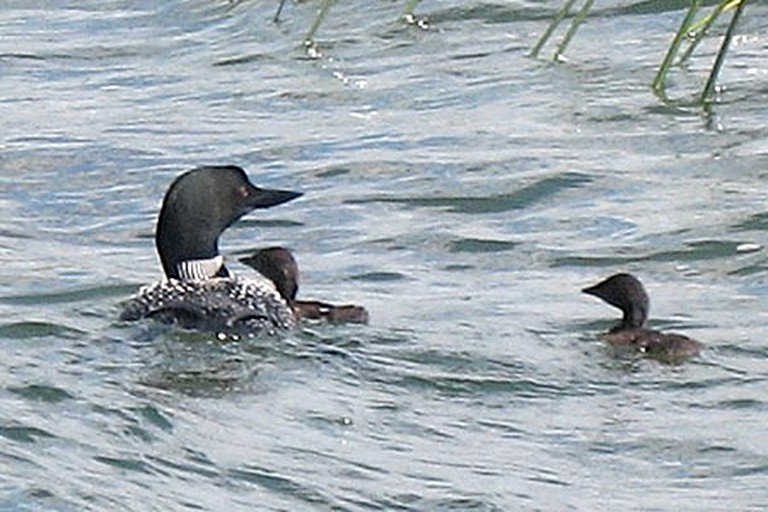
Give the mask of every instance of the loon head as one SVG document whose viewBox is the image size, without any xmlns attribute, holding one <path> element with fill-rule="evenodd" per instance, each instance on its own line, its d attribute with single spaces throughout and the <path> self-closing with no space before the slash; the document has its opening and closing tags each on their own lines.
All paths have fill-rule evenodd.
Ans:
<svg viewBox="0 0 768 512">
<path fill-rule="evenodd" d="M 599 298 L 623 312 L 622 322 L 612 331 L 643 327 L 648 317 L 650 305 L 648 296 L 641 282 L 633 275 L 626 273 L 620 273 L 611 276 L 597 284 L 583 289 L 582 292 Z"/>
<path fill-rule="evenodd" d="M 267 208 L 295 199 L 303 194 L 297 192 L 257 188 L 249 181 L 243 169 L 235 166 L 203 166 L 186 172 L 175 179 L 166 193 L 158 220 L 155 239 L 157 248 L 167 278 L 191 279 L 229 276 L 218 249 L 218 240 L 223 231 L 248 212 L 258 208 Z"/>
<path fill-rule="evenodd" d="M 314 300 L 296 300 L 298 290 L 299 272 L 297 263 L 290 251 L 282 247 L 273 247 L 258 250 L 251 256 L 239 259 L 241 262 L 253 268 L 273 282 L 277 290 L 290 306 L 299 319 L 323 320 L 332 323 L 348 323 L 367 324 L 369 319 L 368 311 L 363 307 L 349 304 L 345 305 L 336 305 Z"/>
<path fill-rule="evenodd" d="M 272 247 L 259 250 L 251 256 L 241 259 L 240 261 L 256 270 L 274 283 L 279 293 L 290 303 L 294 303 L 298 292 L 299 276 L 299 271 L 297 263 L 290 251 L 282 247 Z"/>
</svg>

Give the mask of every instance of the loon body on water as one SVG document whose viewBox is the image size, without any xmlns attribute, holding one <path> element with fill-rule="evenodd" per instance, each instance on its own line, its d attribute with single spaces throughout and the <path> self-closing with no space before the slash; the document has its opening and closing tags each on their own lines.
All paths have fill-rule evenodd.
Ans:
<svg viewBox="0 0 768 512">
<path fill-rule="evenodd" d="M 289 250 L 282 247 L 272 247 L 257 251 L 252 256 L 239 259 L 245 264 L 253 268 L 272 281 L 282 296 L 291 306 L 295 314 L 301 319 L 323 320 L 333 323 L 352 323 L 367 324 L 369 319 L 368 312 L 363 307 L 355 305 L 337 305 L 311 300 L 297 300 L 299 277 L 299 271 L 297 262 Z"/>
<path fill-rule="evenodd" d="M 272 332 L 293 327 L 296 321 L 294 312 L 272 282 L 261 276 L 250 278 L 235 277 L 226 266 L 218 248 L 218 240 L 223 231 L 244 215 L 255 209 L 279 205 L 303 195 L 297 192 L 257 188 L 249 181 L 243 169 L 235 166 L 205 166 L 188 171 L 176 178 L 166 193 L 158 219 L 155 240 L 166 279 L 143 287 L 125 304 L 120 319 L 129 321 L 151 318 L 197 330 L 248 333 Z"/>
<path fill-rule="evenodd" d="M 650 300 L 641 282 L 633 275 L 626 273 L 620 273 L 611 276 L 597 284 L 583 289 L 582 292 L 599 298 L 622 311 L 623 315 L 621 322 L 602 337 L 613 346 L 630 348 L 656 359 L 673 362 L 698 354 L 702 347 L 700 343 L 685 336 L 673 333 L 664 333 L 644 327 L 650 310 Z"/>
</svg>

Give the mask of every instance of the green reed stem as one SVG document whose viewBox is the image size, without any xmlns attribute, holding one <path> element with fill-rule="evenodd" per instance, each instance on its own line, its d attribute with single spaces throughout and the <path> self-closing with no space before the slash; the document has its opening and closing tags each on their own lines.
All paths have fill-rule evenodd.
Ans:
<svg viewBox="0 0 768 512">
<path fill-rule="evenodd" d="M 686 62 L 690 57 L 694 50 L 702 40 L 722 12 L 727 8 L 733 4 L 732 0 L 723 0 L 703 18 L 688 28 L 687 34 L 691 41 L 686 49 L 681 55 L 678 60 L 679 65 Z"/>
<path fill-rule="evenodd" d="M 660 67 L 652 83 L 652 88 L 655 93 L 659 95 L 663 94 L 666 84 L 666 78 L 675 56 L 683 39 L 686 35 L 691 24 L 700 6 L 701 0 L 692 0 L 689 9 L 669 47 Z"/>
<path fill-rule="evenodd" d="M 318 15 L 315 19 L 312 25 L 306 35 L 304 39 L 304 44 L 307 46 L 311 46 L 313 44 L 315 35 L 330 9 L 336 2 L 336 0 L 323 0 Z"/>
<path fill-rule="evenodd" d="M 280 15 L 283 9 L 286 2 L 286 0 L 280 0 L 280 4 L 279 2 L 278 8 L 273 18 L 273 23 L 278 23 L 279 21 Z"/>
<path fill-rule="evenodd" d="M 402 12 L 401 17 L 404 18 L 409 18 L 413 17 L 413 12 L 420 2 L 422 0 L 408 0 Z"/>
<path fill-rule="evenodd" d="M 554 55 L 554 59 L 559 59 L 564 52 L 567 46 L 577 30 L 586 17 L 594 1 L 595 0 L 586 0 L 579 11 L 578 11 L 561 42 L 558 46 Z"/>
<path fill-rule="evenodd" d="M 565 2 L 555 16 L 548 27 L 539 39 L 529 54 L 530 57 L 537 57 L 540 51 L 549 39 L 554 31 L 568 13 L 575 2 L 575 0 L 567 0 Z"/>
<path fill-rule="evenodd" d="M 701 102 L 711 102 L 714 95 L 715 84 L 725 58 L 725 56 L 736 29 L 737 24 L 747 0 L 741 0 L 738 5 L 729 25 L 709 77 L 701 96 Z"/>
</svg>

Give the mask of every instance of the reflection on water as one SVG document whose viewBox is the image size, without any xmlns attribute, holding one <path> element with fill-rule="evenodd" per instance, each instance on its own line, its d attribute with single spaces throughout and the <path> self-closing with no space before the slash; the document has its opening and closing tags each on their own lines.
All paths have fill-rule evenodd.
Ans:
<svg viewBox="0 0 768 512">
<path fill-rule="evenodd" d="M 750 4 L 724 71 L 725 94 L 709 115 L 684 102 L 662 105 L 646 87 L 681 15 L 666 5 L 628 6 L 591 17 L 569 49 L 569 62 L 558 65 L 524 56 L 558 5 L 424 4 L 429 30 L 398 24 L 400 5 L 337 3 L 317 36 L 319 58 L 310 60 L 298 42 L 316 14 L 314 3 L 290 4 L 275 26 L 273 3 L 197 1 L 138 4 L 116 0 L 59 7 L 6 2 L 0 8 L 2 154 L 0 162 L 0 301 L 2 484 L 1 508 L 20 510 L 122 509 L 283 510 L 578 510 L 760 508 L 765 502 L 765 450 L 753 437 L 765 425 L 765 204 L 766 132 L 764 7 Z M 283 209 L 253 213 L 227 231 L 220 245 L 231 261 L 269 244 L 291 247 L 300 262 L 306 296 L 363 304 L 371 312 L 370 326 L 308 324 L 285 338 L 228 338 L 118 322 L 119 303 L 162 273 L 153 246 L 154 222 L 164 190 L 178 172 L 202 164 L 241 164 L 256 184 L 301 190 L 306 196 Z M 702 356 L 679 367 L 613 354 L 595 338 L 613 322 L 602 305 L 584 299 L 581 288 L 619 270 L 635 272 L 647 284 L 658 323 L 706 343 Z M 708 63 L 714 47 L 672 78 L 683 89 Z"/>
</svg>

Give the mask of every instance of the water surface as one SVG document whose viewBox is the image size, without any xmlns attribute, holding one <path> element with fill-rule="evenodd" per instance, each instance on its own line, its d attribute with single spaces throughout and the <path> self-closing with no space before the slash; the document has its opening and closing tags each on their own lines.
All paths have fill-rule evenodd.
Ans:
<svg viewBox="0 0 768 512">
<path fill-rule="evenodd" d="M 272 24 L 275 2 L 192 2 L 89 1 L 63 4 L 5 1 L 0 9 L 0 145 L 0 376 L 0 509 L 30 510 L 760 510 L 768 500 L 768 445 L 762 440 L 767 408 L 766 263 L 768 132 L 765 5 L 750 4 L 723 71 L 724 93 L 708 114 L 692 101 L 718 46 L 709 38 L 687 69 L 673 72 L 668 104 L 651 95 L 648 85 L 683 12 L 648 3 L 600 7 L 579 32 L 562 64 L 525 57 L 559 3 L 423 2 L 429 30 L 401 25 L 398 4 L 339 2 L 318 35 L 319 58 L 309 58 L 299 42 L 315 16 L 317 2 L 288 4 L 280 24 Z M 179 172 L 201 164 L 240 164 L 259 185 L 303 190 L 303 199 L 247 217 L 227 232 L 220 245 L 231 259 L 268 244 L 292 247 L 303 271 L 302 296 L 364 304 L 372 314 L 370 326 L 308 325 L 283 339 L 218 340 L 217 336 L 118 323 L 119 302 L 161 274 L 151 236 L 164 189 Z M 618 313 L 578 290 L 618 270 L 636 272 L 646 283 L 653 302 L 653 325 L 698 338 L 708 347 L 699 358 L 677 367 L 612 355 L 596 338 Z"/>
</svg>

